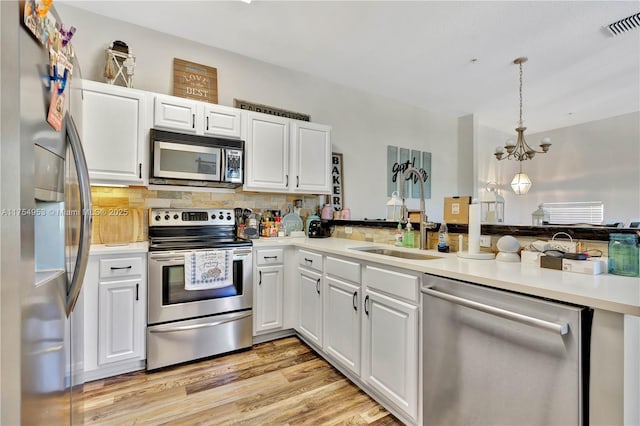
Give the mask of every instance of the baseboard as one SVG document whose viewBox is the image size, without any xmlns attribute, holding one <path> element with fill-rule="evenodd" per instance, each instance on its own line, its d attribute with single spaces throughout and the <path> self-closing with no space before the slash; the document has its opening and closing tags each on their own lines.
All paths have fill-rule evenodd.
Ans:
<svg viewBox="0 0 640 426">
<path fill-rule="evenodd" d="M 266 342 L 283 338 L 292 336 L 296 334 L 293 329 L 288 329 L 286 330 L 280 330 L 259 335 L 253 336 L 253 344 L 257 344 Z"/>
<path fill-rule="evenodd" d="M 146 367 L 146 360 L 137 360 L 135 361 L 125 361 L 112 365 L 89 371 L 84 371 L 83 374 L 84 383 L 102 379 L 139 370 L 144 370 Z"/>
</svg>

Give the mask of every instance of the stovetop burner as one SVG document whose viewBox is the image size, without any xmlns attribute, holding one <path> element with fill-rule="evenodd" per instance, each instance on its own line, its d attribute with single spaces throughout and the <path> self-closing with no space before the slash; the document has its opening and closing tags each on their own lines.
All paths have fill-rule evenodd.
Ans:
<svg viewBox="0 0 640 426">
<path fill-rule="evenodd" d="M 228 209 L 150 209 L 149 214 L 149 251 L 214 249 L 252 246 L 252 241 L 236 237 L 235 217 L 232 210 Z"/>
</svg>

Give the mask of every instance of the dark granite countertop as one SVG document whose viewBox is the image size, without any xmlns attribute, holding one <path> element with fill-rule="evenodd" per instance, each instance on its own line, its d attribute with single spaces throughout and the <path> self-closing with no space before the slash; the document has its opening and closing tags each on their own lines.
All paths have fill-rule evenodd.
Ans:
<svg viewBox="0 0 640 426">
<path fill-rule="evenodd" d="M 588 225 L 544 225 L 540 226 L 522 225 L 486 224 L 481 224 L 481 233 L 485 235 L 507 235 L 529 237 L 538 237 L 551 238 L 555 234 L 559 232 L 564 232 L 570 235 L 574 239 L 585 240 L 608 241 L 610 233 L 619 233 L 632 234 L 640 231 L 640 229 L 632 228 L 621 228 L 604 226 Z M 331 220 L 327 221 L 330 225 L 337 226 L 358 226 L 378 228 L 386 228 L 395 229 L 397 226 L 397 222 L 393 222 L 382 219 L 364 219 L 362 220 Z M 468 233 L 468 226 L 465 224 L 448 224 L 447 225 L 449 233 Z M 439 227 L 440 223 L 435 223 L 433 228 L 428 231 L 437 231 Z M 412 225 L 415 230 L 419 229 L 417 222 L 412 222 Z"/>
</svg>

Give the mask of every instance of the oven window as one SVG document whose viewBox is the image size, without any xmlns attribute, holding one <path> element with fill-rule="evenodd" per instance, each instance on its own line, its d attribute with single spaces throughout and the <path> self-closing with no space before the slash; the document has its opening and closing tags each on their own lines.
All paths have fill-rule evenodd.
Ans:
<svg viewBox="0 0 640 426">
<path fill-rule="evenodd" d="M 160 159 L 160 166 L 161 170 L 165 171 L 185 173 L 192 173 L 212 175 L 216 175 L 219 167 L 217 163 L 218 157 L 218 153 L 210 153 L 170 150 L 168 149 L 162 149 Z"/>
<path fill-rule="evenodd" d="M 162 283 L 163 289 L 162 293 L 163 305 L 167 305 L 208 300 L 243 295 L 243 286 L 242 279 L 243 275 L 242 266 L 242 260 L 234 260 L 233 265 L 233 284 L 223 288 L 202 290 L 185 290 L 184 273 L 184 265 L 168 266 L 163 266 L 162 279 Z"/>
</svg>

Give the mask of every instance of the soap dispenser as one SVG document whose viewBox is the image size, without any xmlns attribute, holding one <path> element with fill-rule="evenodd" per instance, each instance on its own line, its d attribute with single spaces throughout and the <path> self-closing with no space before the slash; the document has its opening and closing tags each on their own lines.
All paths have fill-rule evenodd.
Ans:
<svg viewBox="0 0 640 426">
<path fill-rule="evenodd" d="M 403 245 L 406 247 L 413 248 L 414 246 L 414 234 L 411 223 L 407 221 L 407 224 L 405 232 L 403 238 Z"/>
</svg>

